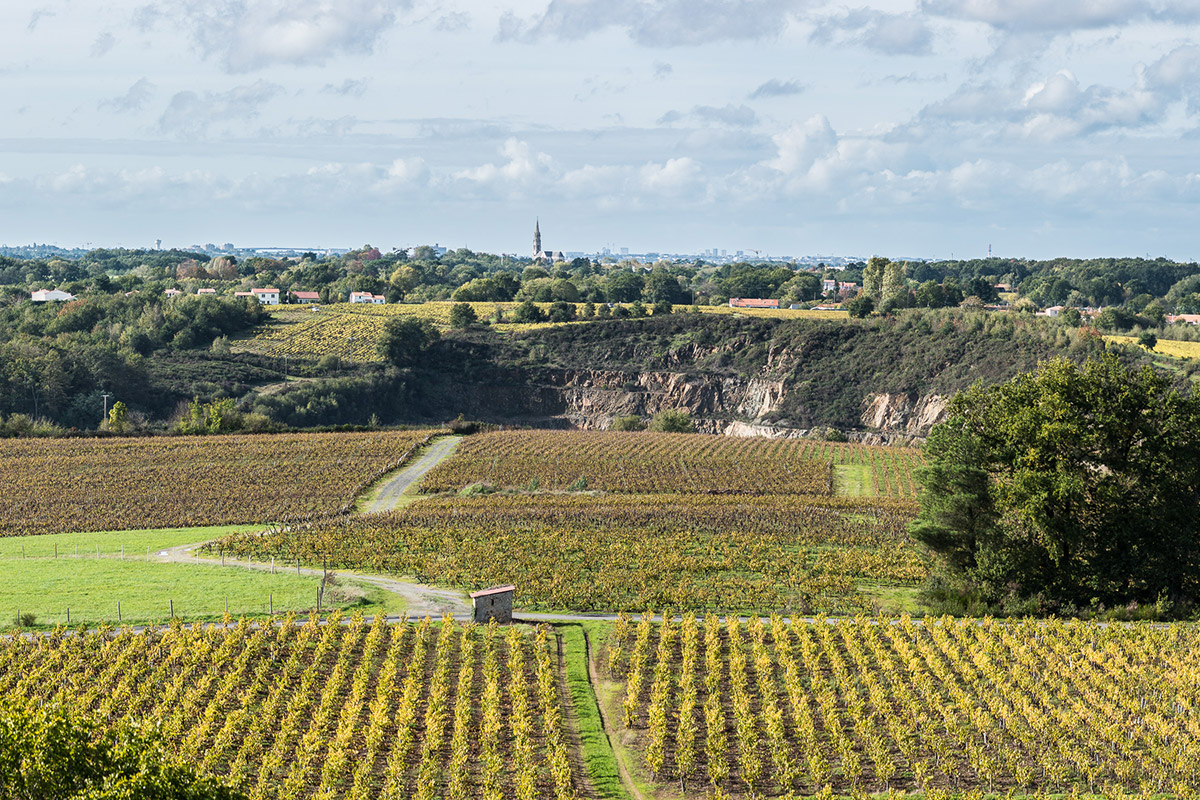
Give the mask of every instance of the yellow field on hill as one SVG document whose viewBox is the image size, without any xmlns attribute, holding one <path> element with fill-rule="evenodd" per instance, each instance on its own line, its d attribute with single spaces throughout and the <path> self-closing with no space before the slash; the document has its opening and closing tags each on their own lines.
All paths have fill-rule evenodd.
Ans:
<svg viewBox="0 0 1200 800">
<path fill-rule="evenodd" d="M 1159 338 L 1153 352 L 1178 358 L 1200 358 L 1200 342 L 1169 340 Z M 1106 335 L 1104 339 L 1110 342 L 1129 345 L 1137 345 L 1136 336 Z"/>
<path fill-rule="evenodd" d="M 419 304 L 398 304 L 374 305 L 345 303 L 315 307 L 305 305 L 285 306 L 271 309 L 272 321 L 250 337 L 233 343 L 234 351 L 314 359 L 327 355 L 333 355 L 359 362 L 379 360 L 377 345 L 382 336 L 385 323 L 394 316 L 414 316 L 426 319 L 443 328 L 448 327 L 452 302 L 430 302 Z M 779 309 L 736 309 L 725 306 L 700 306 L 700 313 L 777 318 L 840 320 L 847 318 L 845 311 L 814 311 Z M 477 302 L 469 304 L 480 320 L 490 319 L 499 311 L 508 319 L 519 302 Z M 582 324 L 577 323 L 547 323 L 525 324 L 502 322 L 493 326 L 496 331 L 514 332 L 560 324 Z M 581 315 L 584 304 L 576 303 L 576 312 Z M 539 307 L 546 311 L 551 304 L 539 302 Z M 677 314 L 692 306 L 676 306 Z"/>
</svg>

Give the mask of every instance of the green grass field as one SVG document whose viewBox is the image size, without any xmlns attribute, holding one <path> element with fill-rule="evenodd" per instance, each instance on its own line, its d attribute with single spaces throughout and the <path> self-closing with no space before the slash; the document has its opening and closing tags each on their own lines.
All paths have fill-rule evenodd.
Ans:
<svg viewBox="0 0 1200 800">
<path fill-rule="evenodd" d="M 219 619 L 225 614 L 254 616 L 315 609 L 320 577 L 290 572 L 280 563 L 277 573 L 195 562 L 171 563 L 166 549 L 209 541 L 234 532 L 254 529 L 257 525 L 202 528 L 77 533 L 16 537 L 0 540 L 0 562 L 7 579 L 0 583 L 0 630 L 16 624 L 18 614 L 34 614 L 34 626 L 118 623 L 138 624 L 165 621 L 171 612 L 188 620 Z M 365 613 L 398 613 L 404 609 L 399 600 L 382 591 L 343 584 L 327 590 L 322 607 L 360 608 Z"/>
</svg>

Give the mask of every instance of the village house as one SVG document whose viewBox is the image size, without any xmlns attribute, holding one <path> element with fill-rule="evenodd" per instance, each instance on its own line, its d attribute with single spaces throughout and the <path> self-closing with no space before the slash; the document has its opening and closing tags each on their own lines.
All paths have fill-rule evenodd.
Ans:
<svg viewBox="0 0 1200 800">
<path fill-rule="evenodd" d="M 294 290 L 289 292 L 289 296 L 296 303 L 320 303 L 320 293 L 313 291 L 296 291 Z"/>
<path fill-rule="evenodd" d="M 217 290 L 214 288 L 199 288 L 196 293 L 198 295 L 208 295 L 213 296 L 217 294 Z"/>
<path fill-rule="evenodd" d="M 184 293 L 182 291 L 175 288 L 169 288 L 163 292 L 165 296 L 171 298 L 176 297 Z"/>
<path fill-rule="evenodd" d="M 280 290 L 276 288 L 253 288 L 250 293 L 260 302 L 265 305 L 278 305 L 280 302 Z"/>
<path fill-rule="evenodd" d="M 484 589 L 470 594 L 474 611 L 473 616 L 475 623 L 485 623 L 493 619 L 500 623 L 512 623 L 512 602 L 515 585 L 505 585 Z"/>
<path fill-rule="evenodd" d="M 56 289 L 51 290 L 37 290 L 33 292 L 31 298 L 32 302 L 58 302 L 76 300 L 75 296 L 63 291 Z"/>
<path fill-rule="evenodd" d="M 386 304 L 386 298 L 382 295 L 375 295 L 369 292 L 351 292 L 349 303 L 384 304 Z"/>
</svg>

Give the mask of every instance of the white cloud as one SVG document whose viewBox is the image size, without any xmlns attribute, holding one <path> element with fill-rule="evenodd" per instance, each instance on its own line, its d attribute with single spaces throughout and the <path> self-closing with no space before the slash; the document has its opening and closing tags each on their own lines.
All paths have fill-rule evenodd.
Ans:
<svg viewBox="0 0 1200 800">
<path fill-rule="evenodd" d="M 112 50 L 117 42 L 116 37 L 110 32 L 104 32 L 96 37 L 91 50 L 91 56 L 97 58 L 102 57 Z"/>
<path fill-rule="evenodd" d="M 777 156 L 764 165 L 788 175 L 807 173 L 818 159 L 832 152 L 837 147 L 838 137 L 825 115 L 815 115 L 803 123 L 795 123 L 786 130 L 772 137 L 777 149 Z"/>
<path fill-rule="evenodd" d="M 639 44 L 652 47 L 692 46 L 721 41 L 756 40 L 777 36 L 784 30 L 792 11 L 804 6 L 799 0 L 551 0 L 545 11 L 525 21 L 510 13 L 502 17 L 498 39 L 531 41 L 550 37 L 573 42 L 610 27 L 624 29 L 630 38 Z"/>
<path fill-rule="evenodd" d="M 749 127 L 755 125 L 758 120 L 755 111 L 744 104 L 737 106 L 729 104 L 722 107 L 706 106 L 695 106 L 690 111 L 685 113 L 674 110 L 669 111 L 658 118 L 658 124 L 670 124 L 688 119 L 701 124 L 714 124 L 735 127 Z"/>
<path fill-rule="evenodd" d="M 1041 0 L 923 0 L 921 7 L 922 12 L 951 18 L 984 23 L 1000 30 L 1017 31 L 1069 31 L 1116 26 L 1139 20 L 1157 20 L 1169 22 L 1193 22 L 1200 18 L 1200 3 L 1195 0 L 1058 0 L 1052 3 Z"/>
<path fill-rule="evenodd" d="M 926 17 L 911 13 L 889 13 L 869 8 L 860 8 L 845 11 L 818 21 L 810 37 L 812 41 L 826 44 L 836 42 L 859 45 L 886 55 L 925 55 L 931 52 L 933 36 Z"/>
<path fill-rule="evenodd" d="M 698 192 L 703 184 L 701 166 L 691 158 L 686 157 L 672 158 L 661 164 L 651 162 L 644 165 L 638 172 L 638 186 L 644 191 L 658 195 L 677 196 Z"/>
<path fill-rule="evenodd" d="M 98 108 L 119 113 L 127 113 L 140 110 L 147 104 L 156 87 L 147 78 L 143 77 L 134 83 L 124 95 L 99 102 Z"/>
<path fill-rule="evenodd" d="M 347 78 L 337 85 L 330 83 L 325 84 L 321 91 L 322 93 L 347 97 L 361 97 L 366 91 L 370 82 L 368 78 L 358 79 L 353 79 Z"/>
<path fill-rule="evenodd" d="M 509 137 L 501 148 L 501 154 L 508 160 L 502 164 L 488 163 L 476 167 L 459 170 L 454 173 L 454 177 L 479 184 L 490 185 L 529 186 L 550 176 L 554 169 L 553 159 L 544 152 L 534 152 L 528 142 Z"/>
<path fill-rule="evenodd" d="M 192 139 L 204 137 L 213 126 L 223 127 L 228 131 L 245 131 L 245 123 L 258 117 L 263 106 L 284 91 L 282 86 L 260 80 L 250 85 L 236 87 L 226 92 L 210 92 L 200 93 L 185 91 L 175 94 L 159 119 L 158 128 L 164 134 Z"/>
<path fill-rule="evenodd" d="M 227 72 L 245 72 L 275 64 L 322 65 L 333 55 L 370 53 L 380 35 L 394 24 L 398 13 L 411 7 L 411 0 L 238 0 L 161 0 L 158 4 L 140 10 L 138 18 L 143 26 L 156 21 L 177 20 L 186 27 L 204 56 L 219 58 Z"/>
<path fill-rule="evenodd" d="M 796 80 L 783 81 L 773 78 L 758 86 L 754 91 L 749 94 L 748 99 L 758 99 L 788 96 L 799 94 L 805 90 L 805 85 Z"/>
</svg>

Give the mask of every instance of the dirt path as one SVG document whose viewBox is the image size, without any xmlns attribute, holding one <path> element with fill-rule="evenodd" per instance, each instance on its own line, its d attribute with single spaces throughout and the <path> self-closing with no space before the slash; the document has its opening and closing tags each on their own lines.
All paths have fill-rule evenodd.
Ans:
<svg viewBox="0 0 1200 800">
<path fill-rule="evenodd" d="M 414 461 L 383 481 L 364 503 L 359 512 L 364 514 L 385 512 L 395 509 L 401 502 L 407 490 L 416 485 L 431 469 L 453 453 L 461 440 L 462 436 L 446 436 L 436 440 Z"/>
<path fill-rule="evenodd" d="M 430 616 L 436 619 L 448 613 L 454 615 L 456 619 L 467 620 L 471 618 L 471 605 L 459 591 L 434 587 L 397 578 L 337 570 L 338 579 L 378 587 L 401 598 L 405 606 L 405 611 L 411 619 Z M 321 568 L 298 567 L 277 562 L 255 562 L 250 560 L 202 556 L 198 554 L 204 542 L 157 551 L 153 556 L 160 562 L 199 564 L 266 571 L 284 572 L 312 576 L 321 576 L 323 572 Z"/>
</svg>

